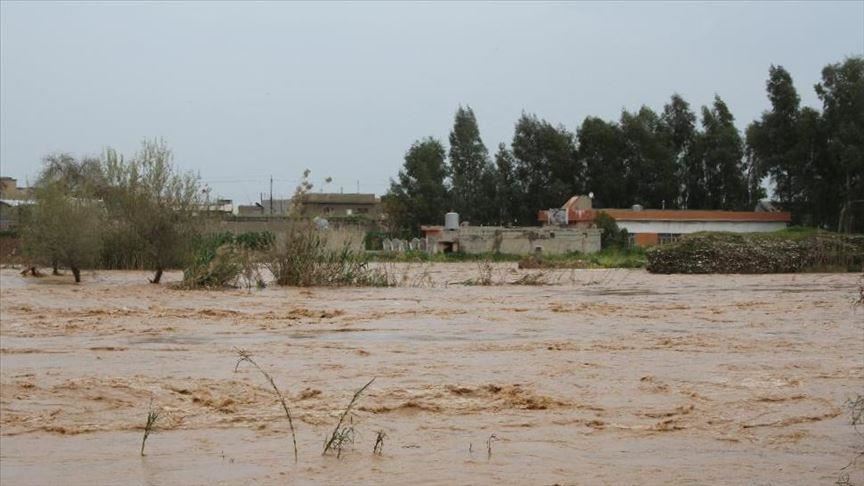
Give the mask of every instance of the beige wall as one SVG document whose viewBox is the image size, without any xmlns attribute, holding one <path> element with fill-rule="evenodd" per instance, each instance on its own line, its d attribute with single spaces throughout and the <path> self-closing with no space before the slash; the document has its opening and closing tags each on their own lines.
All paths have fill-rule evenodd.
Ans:
<svg viewBox="0 0 864 486">
<path fill-rule="evenodd" d="M 0 199 L 28 199 L 32 196 L 30 188 L 21 188 L 17 186 L 17 179 L 3 178 L 0 181 Z"/>
<path fill-rule="evenodd" d="M 276 235 L 277 241 L 283 241 L 284 235 L 289 225 L 285 219 L 275 219 L 271 220 L 262 219 L 260 220 L 215 220 L 208 222 L 205 232 L 229 232 L 234 234 L 269 231 Z M 354 251 L 364 251 L 365 227 L 355 225 L 333 226 L 329 229 L 325 231 L 327 238 L 327 247 L 334 250 L 341 250 L 346 244 Z"/>
<path fill-rule="evenodd" d="M 505 228 L 499 227 L 469 227 L 459 228 L 457 237 L 459 250 L 466 253 L 473 254 L 495 252 L 507 254 L 529 254 L 534 252 L 537 247 L 541 248 L 542 253 L 557 254 L 572 252 L 592 253 L 600 250 L 600 231 L 595 228 L 578 229 L 574 228 L 546 227 Z"/>
</svg>

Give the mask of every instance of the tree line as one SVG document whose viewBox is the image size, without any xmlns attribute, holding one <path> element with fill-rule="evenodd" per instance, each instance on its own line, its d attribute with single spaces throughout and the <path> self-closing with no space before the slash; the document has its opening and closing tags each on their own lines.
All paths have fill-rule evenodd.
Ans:
<svg viewBox="0 0 864 486">
<path fill-rule="evenodd" d="M 774 188 L 773 200 L 792 213 L 794 223 L 842 231 L 864 232 L 864 58 L 857 56 L 825 67 L 814 89 L 822 105 L 822 111 L 802 106 L 790 74 L 781 66 L 771 66 L 766 88 L 771 108 L 748 126 L 743 137 L 734 124 L 735 118 L 720 95 L 696 113 L 678 93 L 673 95 L 659 113 L 644 105 L 636 112 L 624 110 L 616 122 L 588 116 L 574 132 L 525 112 L 516 122 L 511 145 L 500 143 L 492 156 L 481 138 L 476 117 L 470 106 L 458 106 L 449 138 L 449 146 L 430 136 L 414 142 L 405 154 L 404 164 L 382 200 L 392 232 L 417 233 L 421 224 L 440 224 L 446 211 L 457 211 L 463 220 L 482 225 L 535 225 L 537 210 L 558 207 L 572 195 L 595 193 L 595 207 L 625 208 L 637 204 L 647 208 L 733 210 L 751 210 L 767 195 L 762 182 L 769 178 Z"/>
<path fill-rule="evenodd" d="M 50 155 L 45 158 L 43 168 L 35 185 L 35 205 L 23 214 L 22 245 L 33 263 L 53 266 L 55 274 L 61 265 L 70 269 L 78 283 L 81 270 L 98 266 L 113 268 L 146 268 L 155 272 L 151 282 L 158 284 L 165 269 L 179 266 L 197 234 L 201 201 L 198 178 L 190 173 L 182 173 L 174 167 L 172 153 L 163 141 L 146 140 L 139 151 L 127 160 L 113 149 L 107 149 L 102 156 L 77 159 L 67 154 Z"/>
</svg>

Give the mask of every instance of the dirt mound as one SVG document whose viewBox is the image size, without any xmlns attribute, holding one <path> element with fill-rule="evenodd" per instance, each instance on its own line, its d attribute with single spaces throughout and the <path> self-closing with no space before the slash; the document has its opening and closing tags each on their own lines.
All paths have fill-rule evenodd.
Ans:
<svg viewBox="0 0 864 486">
<path fill-rule="evenodd" d="M 793 234 L 771 234 L 698 233 L 682 238 L 674 243 L 652 248 L 647 253 L 648 262 L 647 271 L 654 273 L 690 273 L 694 274 L 713 273 L 790 273 L 831 269 L 838 270 L 860 271 L 864 262 L 864 235 L 843 235 L 827 233 L 815 233 L 798 237 Z"/>
</svg>

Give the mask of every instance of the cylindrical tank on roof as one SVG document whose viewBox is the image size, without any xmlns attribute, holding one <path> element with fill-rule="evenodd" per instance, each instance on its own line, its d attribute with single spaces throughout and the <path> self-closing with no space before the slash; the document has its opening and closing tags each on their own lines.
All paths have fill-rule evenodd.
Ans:
<svg viewBox="0 0 864 486">
<path fill-rule="evenodd" d="M 459 217 L 458 213 L 454 212 L 449 212 L 445 214 L 445 219 L 444 230 L 457 230 L 459 227 Z"/>
</svg>

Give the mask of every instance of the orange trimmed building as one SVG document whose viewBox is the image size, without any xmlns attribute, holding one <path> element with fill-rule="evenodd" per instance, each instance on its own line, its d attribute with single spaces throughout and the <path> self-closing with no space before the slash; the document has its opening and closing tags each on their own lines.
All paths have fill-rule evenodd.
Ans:
<svg viewBox="0 0 864 486">
<path fill-rule="evenodd" d="M 540 211 L 537 218 L 544 223 L 561 224 L 566 216 L 566 225 L 591 226 L 598 212 L 604 212 L 614 218 L 620 228 L 626 229 L 631 236 L 633 243 L 639 246 L 649 246 L 672 241 L 685 234 L 707 231 L 718 231 L 742 233 L 778 231 L 785 228 L 791 220 L 791 213 L 785 212 L 691 210 L 662 210 L 634 208 L 630 209 L 591 209 L 591 199 L 587 196 L 574 196 L 559 210 Z"/>
</svg>

